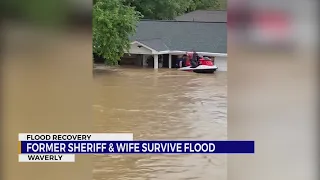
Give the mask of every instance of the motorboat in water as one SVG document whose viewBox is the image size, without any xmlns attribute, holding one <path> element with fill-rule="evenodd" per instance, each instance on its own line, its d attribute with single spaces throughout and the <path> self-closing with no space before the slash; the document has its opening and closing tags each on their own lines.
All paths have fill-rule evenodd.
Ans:
<svg viewBox="0 0 320 180">
<path fill-rule="evenodd" d="M 186 67 L 179 68 L 179 70 L 184 71 L 186 71 L 198 73 L 214 73 L 218 68 L 215 64 L 214 66 L 214 61 L 209 58 L 199 57 L 198 58 L 198 63 L 197 65 L 192 67 L 191 64 L 190 60 L 192 59 L 193 53 L 188 53 L 187 56 L 188 54 L 186 61 Z"/>
<path fill-rule="evenodd" d="M 194 68 L 193 68 L 190 66 L 180 68 L 179 70 L 186 71 L 191 71 L 197 73 L 213 73 L 218 69 L 217 66 L 213 65 L 212 66 L 204 65 L 200 65 L 198 66 Z"/>
</svg>

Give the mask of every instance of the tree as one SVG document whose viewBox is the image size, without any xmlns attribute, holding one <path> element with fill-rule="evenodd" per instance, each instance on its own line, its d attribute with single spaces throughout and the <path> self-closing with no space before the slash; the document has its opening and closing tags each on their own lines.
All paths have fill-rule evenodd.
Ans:
<svg viewBox="0 0 320 180">
<path fill-rule="evenodd" d="M 206 10 L 204 9 L 219 10 L 221 7 L 221 5 L 220 1 L 222 0 L 191 0 L 189 7 L 188 12 L 196 10 Z"/>
<path fill-rule="evenodd" d="M 172 19 L 178 15 L 179 15 L 186 11 L 189 5 L 190 0 L 157 0 L 159 1 L 151 0 L 125 0 L 126 4 L 136 8 L 137 11 L 141 12 L 146 19 Z"/>
<path fill-rule="evenodd" d="M 130 48 L 129 36 L 134 34 L 136 30 L 136 25 L 139 20 L 142 16 L 139 12 L 135 11 L 134 7 L 130 7 L 123 4 L 122 0 L 94 0 L 93 13 L 93 52 L 105 58 L 107 64 L 112 65 L 116 65 L 121 56 L 125 53 L 124 52 Z"/>
<path fill-rule="evenodd" d="M 125 0 L 124 3 L 129 6 L 134 7 L 135 7 L 137 11 L 142 12 L 140 13 L 144 15 L 144 18 L 148 19 L 152 19 L 167 20 L 173 19 L 177 16 L 184 14 L 184 13 L 200 9 L 209 9 L 207 8 L 216 9 L 220 9 L 220 5 L 219 1 L 222 1 L 220 0 L 157 0 L 159 1 L 151 0 Z"/>
</svg>

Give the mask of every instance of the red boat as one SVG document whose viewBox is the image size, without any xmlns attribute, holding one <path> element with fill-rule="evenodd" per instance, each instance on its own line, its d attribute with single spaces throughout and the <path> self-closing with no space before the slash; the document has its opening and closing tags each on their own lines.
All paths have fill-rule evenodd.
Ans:
<svg viewBox="0 0 320 180">
<path fill-rule="evenodd" d="M 186 67 L 181 68 L 178 70 L 187 71 L 198 73 L 213 73 L 218 69 L 214 64 L 214 60 L 209 59 L 211 58 L 198 57 L 199 59 L 198 64 L 199 62 L 198 66 L 197 66 L 193 68 L 191 66 L 191 60 L 193 57 L 193 52 L 189 52 L 191 53 L 187 53 L 186 66 Z"/>
</svg>

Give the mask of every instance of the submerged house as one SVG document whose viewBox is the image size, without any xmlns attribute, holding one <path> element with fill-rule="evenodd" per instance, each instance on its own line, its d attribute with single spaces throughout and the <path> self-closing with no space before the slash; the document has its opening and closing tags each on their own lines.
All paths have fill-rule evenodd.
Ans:
<svg viewBox="0 0 320 180">
<path fill-rule="evenodd" d="M 130 49 L 122 58 L 119 65 L 127 65 L 150 66 L 156 69 L 164 67 L 170 68 L 174 67 L 177 56 L 184 54 L 189 51 L 196 51 L 199 55 L 208 56 L 213 58 L 220 71 L 227 71 L 227 27 L 226 20 L 221 20 L 221 23 L 214 19 L 212 23 L 208 20 L 199 21 L 196 17 L 185 14 L 186 17 L 181 16 L 176 18 L 177 20 L 166 21 L 142 20 L 138 23 L 135 36 L 131 37 L 131 41 L 132 41 Z"/>
</svg>

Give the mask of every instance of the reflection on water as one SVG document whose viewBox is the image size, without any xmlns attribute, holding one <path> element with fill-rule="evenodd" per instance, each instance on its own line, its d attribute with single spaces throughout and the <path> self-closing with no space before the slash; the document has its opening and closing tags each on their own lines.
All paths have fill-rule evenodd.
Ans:
<svg viewBox="0 0 320 180">
<path fill-rule="evenodd" d="M 198 74 L 187 72 L 181 72 L 174 70 L 163 69 L 156 71 L 152 69 L 125 69 L 123 68 L 112 71 L 96 72 L 94 76 L 96 89 L 94 109 L 95 115 L 95 127 L 97 132 L 130 132 L 134 133 L 134 139 L 139 140 L 223 140 L 227 139 L 227 120 L 226 116 L 227 112 L 227 72 L 218 72 L 215 74 Z M 94 180 L 178 180 L 182 179 L 221 180 L 227 180 L 226 155 L 147 155 L 139 154 L 137 155 L 96 155 L 94 158 L 94 172 L 93 176 Z"/>
</svg>

